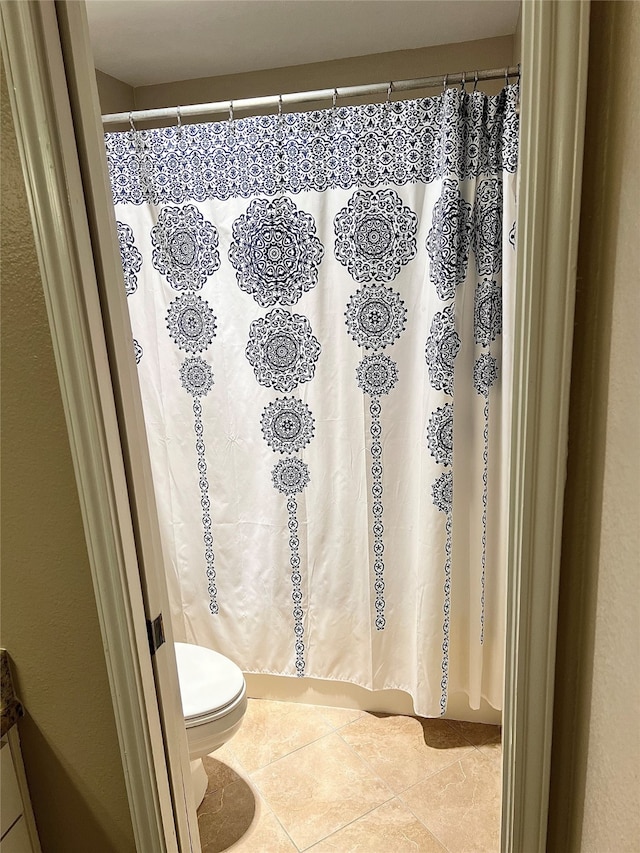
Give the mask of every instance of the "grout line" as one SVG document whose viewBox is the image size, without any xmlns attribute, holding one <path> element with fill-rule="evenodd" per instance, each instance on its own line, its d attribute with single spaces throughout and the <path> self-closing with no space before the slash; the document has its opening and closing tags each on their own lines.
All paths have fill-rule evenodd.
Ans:
<svg viewBox="0 0 640 853">
<path fill-rule="evenodd" d="M 268 767 L 270 767 L 283 759 L 288 757 L 311 745 L 317 743 L 328 736 L 338 733 L 332 730 L 299 746 L 292 749 L 288 752 L 270 761 L 264 765 L 247 772 L 254 773 L 264 770 Z"/>
<path fill-rule="evenodd" d="M 228 746 L 230 754 L 237 762 L 259 802 L 258 808 L 265 809 L 273 816 L 287 838 L 298 853 L 310 851 L 325 840 L 334 836 L 383 806 L 395 800 L 408 810 L 418 822 L 446 851 L 450 850 L 429 825 L 422 820 L 402 797 L 407 791 L 425 781 L 433 778 L 474 754 L 470 752 L 460 758 L 455 758 L 450 763 L 423 777 L 396 793 L 389 784 L 375 769 L 342 735 L 343 731 L 366 716 L 367 712 L 361 712 L 360 716 L 336 727 L 327 719 L 322 716 L 321 706 L 309 705 L 305 703 L 302 707 L 314 709 L 331 730 L 295 748 L 262 766 L 253 770 L 249 771 L 232 747 Z M 336 734 L 366 770 L 389 792 L 390 796 L 347 823 L 306 847 L 299 847 L 288 832 L 279 817 L 263 794 L 258 782 L 254 779 L 254 775 L 309 746 L 317 743 L 332 734 Z M 479 744 L 473 744 L 450 720 L 444 720 L 452 731 L 471 748 L 479 752 L 485 760 L 490 757 L 481 751 L 481 747 L 490 745 L 491 737 Z M 229 767 L 237 774 L 243 776 L 233 767 Z M 252 699 L 262 704 L 264 700 Z M 238 846 L 238 851 L 242 851 L 242 846 Z"/>
<path fill-rule="evenodd" d="M 319 839 L 309 846 L 304 848 L 298 848 L 299 853 L 306 853 L 313 850 L 313 848 L 335 835 L 341 832 L 348 827 L 390 802 L 397 797 L 393 796 L 388 799 L 369 809 L 365 812 L 342 826 Z"/>
<path fill-rule="evenodd" d="M 428 824 L 419 817 L 407 802 L 402 799 L 402 794 L 397 797 L 402 803 L 411 813 L 421 825 L 425 827 L 425 828 L 448 853 L 456 853 L 456 851 L 450 851 L 449 847 L 444 842 Z"/>
<path fill-rule="evenodd" d="M 421 777 L 400 790 L 396 792 L 391 786 L 375 769 L 369 762 L 358 753 L 352 745 L 341 736 L 339 732 L 335 732 L 340 736 L 343 741 L 354 753 L 371 771 L 375 775 L 389 788 L 393 791 L 395 797 L 397 797 L 414 786 L 435 776 L 439 773 L 449 768 L 462 759 L 459 757 L 452 757 L 451 762 Z M 462 738 L 468 743 L 469 747 L 473 747 L 466 738 Z M 470 756 L 472 753 L 468 753 Z M 467 757 L 466 755 L 461 757 Z"/>
</svg>

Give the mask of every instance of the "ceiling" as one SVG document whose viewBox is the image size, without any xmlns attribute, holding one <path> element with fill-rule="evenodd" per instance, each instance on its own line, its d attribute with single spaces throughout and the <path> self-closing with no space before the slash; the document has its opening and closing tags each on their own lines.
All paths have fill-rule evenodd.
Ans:
<svg viewBox="0 0 640 853">
<path fill-rule="evenodd" d="M 87 0 L 86 5 L 96 68 L 135 87 L 203 77 L 218 76 L 386 52 L 514 34 L 521 0 Z"/>
</svg>

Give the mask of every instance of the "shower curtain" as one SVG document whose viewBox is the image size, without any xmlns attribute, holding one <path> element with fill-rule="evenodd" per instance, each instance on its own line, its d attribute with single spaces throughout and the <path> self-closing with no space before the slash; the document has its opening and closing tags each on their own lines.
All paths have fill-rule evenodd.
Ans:
<svg viewBox="0 0 640 853">
<path fill-rule="evenodd" d="M 419 716 L 443 716 L 450 695 L 463 693 L 475 709 L 483 699 L 500 709 L 503 677 L 507 523 L 507 476 L 515 254 L 515 201 L 518 136 L 517 87 L 508 85 L 497 97 L 450 88 L 439 97 L 105 135 L 108 160 L 167 570 L 176 637 L 220 650 L 246 671 L 351 682 L 372 690 L 394 688 L 410 693 Z"/>
</svg>

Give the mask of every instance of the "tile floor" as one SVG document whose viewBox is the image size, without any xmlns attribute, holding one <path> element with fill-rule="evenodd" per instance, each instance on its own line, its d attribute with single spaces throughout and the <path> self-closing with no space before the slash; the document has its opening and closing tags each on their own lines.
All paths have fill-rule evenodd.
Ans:
<svg viewBox="0 0 640 853">
<path fill-rule="evenodd" d="M 203 853 L 220 853 L 228 850 L 240 853 L 412 853 L 495 853 L 499 850 L 501 751 L 499 727 L 460 722 L 375 714 L 342 709 L 251 699 L 242 728 L 228 744 L 204 760 L 210 784 L 198 814 Z"/>
</svg>

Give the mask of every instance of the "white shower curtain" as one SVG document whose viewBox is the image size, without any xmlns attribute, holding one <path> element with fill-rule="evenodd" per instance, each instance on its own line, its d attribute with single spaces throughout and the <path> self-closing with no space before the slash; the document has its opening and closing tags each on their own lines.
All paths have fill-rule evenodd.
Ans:
<svg viewBox="0 0 640 853">
<path fill-rule="evenodd" d="M 502 698 L 507 522 L 507 473 L 515 243 L 515 202 L 518 130 L 515 86 L 494 97 L 452 89 L 435 98 L 105 135 L 169 584 L 174 629 L 178 638 L 216 648 L 249 672 L 336 679 L 375 689 L 398 688 L 412 695 L 416 714 L 445 715 L 449 695 L 464 692 L 475 709 L 482 698 L 498 709 Z"/>
</svg>

